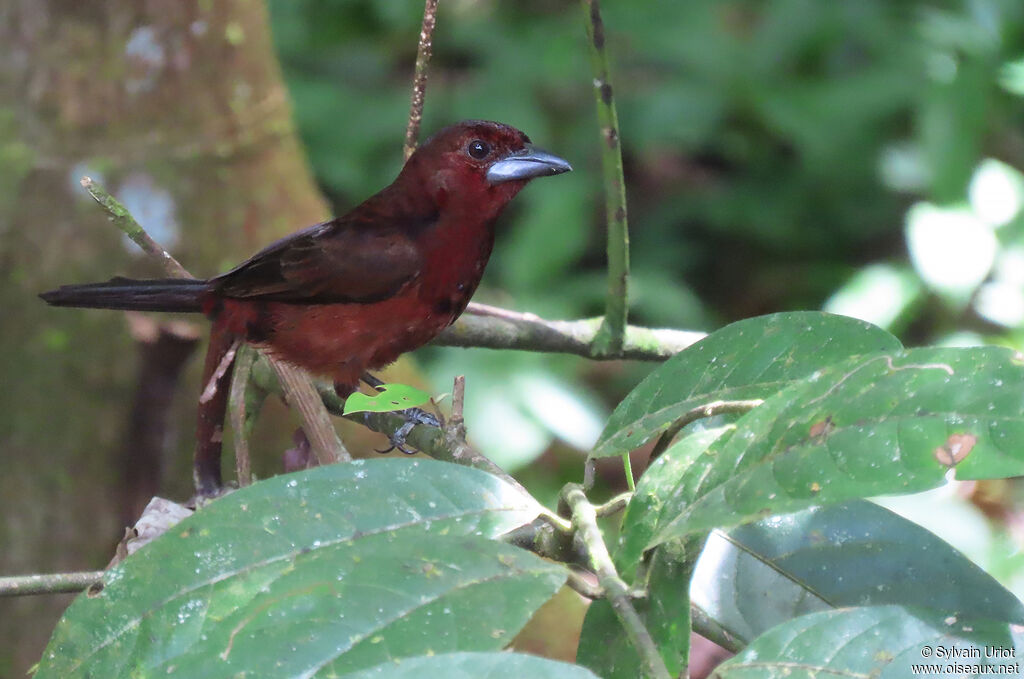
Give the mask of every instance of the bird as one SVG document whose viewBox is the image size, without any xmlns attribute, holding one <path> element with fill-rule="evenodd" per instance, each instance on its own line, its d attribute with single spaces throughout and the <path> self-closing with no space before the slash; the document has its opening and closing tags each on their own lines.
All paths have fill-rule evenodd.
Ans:
<svg viewBox="0 0 1024 679">
<path fill-rule="evenodd" d="M 494 245 L 496 221 L 510 201 L 533 179 L 572 171 L 569 162 L 533 145 L 528 135 L 511 126 L 493 121 L 466 120 L 441 129 L 412 153 L 393 182 L 345 214 L 301 230 L 272 243 L 226 273 L 207 279 L 131 279 L 118 276 L 101 283 L 66 285 L 39 295 L 49 305 L 143 311 L 202 313 L 212 321 L 202 384 L 215 380 L 217 388 L 210 404 L 200 403 L 194 471 L 197 494 L 211 497 L 221 492 L 220 445 L 230 371 L 219 370 L 225 356 L 238 341 L 250 342 L 275 358 L 332 380 L 337 393 L 344 398 L 357 389 L 361 378 L 430 341 L 460 316 L 479 284 Z"/>
</svg>

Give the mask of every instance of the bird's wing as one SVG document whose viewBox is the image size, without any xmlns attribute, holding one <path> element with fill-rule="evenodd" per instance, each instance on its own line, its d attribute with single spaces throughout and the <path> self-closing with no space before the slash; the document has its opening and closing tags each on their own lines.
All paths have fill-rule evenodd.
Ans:
<svg viewBox="0 0 1024 679">
<path fill-rule="evenodd" d="M 422 262 L 414 237 L 437 219 L 436 214 L 419 219 L 376 216 L 371 225 L 357 218 L 343 217 L 307 228 L 272 244 L 232 270 L 213 279 L 210 284 L 214 292 L 225 297 L 310 304 L 345 303 L 368 303 L 388 298 L 419 274 Z"/>
</svg>

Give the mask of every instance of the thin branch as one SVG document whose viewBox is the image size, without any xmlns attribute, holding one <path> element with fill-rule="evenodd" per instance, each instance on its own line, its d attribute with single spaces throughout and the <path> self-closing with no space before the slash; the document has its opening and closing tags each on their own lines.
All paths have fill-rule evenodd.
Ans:
<svg viewBox="0 0 1024 679">
<path fill-rule="evenodd" d="M 238 353 L 237 362 L 230 389 L 229 406 L 234 446 L 236 477 L 239 487 L 244 487 L 252 484 L 251 466 L 248 439 L 254 420 L 255 412 L 249 412 L 247 395 L 249 391 L 252 367 L 257 357 L 256 351 L 250 346 L 243 346 Z"/>
<path fill-rule="evenodd" d="M 715 620 L 703 609 L 695 605 L 691 605 L 690 610 L 693 631 L 729 651 L 737 653 L 744 649 L 744 643 L 735 637 L 731 632 Z"/>
<path fill-rule="evenodd" d="M 582 596 L 589 599 L 594 600 L 604 598 L 605 593 L 599 586 L 594 584 L 583 574 L 571 569 L 568 572 L 568 577 L 567 582 L 568 586 Z"/>
<path fill-rule="evenodd" d="M 104 571 L 78 572 L 0 577 L 0 597 L 42 594 L 71 593 L 79 592 L 101 582 Z"/>
<path fill-rule="evenodd" d="M 199 402 L 203 404 L 210 402 L 216 395 L 218 388 L 218 384 L 222 381 L 229 370 L 233 367 L 238 349 L 242 342 L 236 337 L 224 354 L 220 362 L 208 381 L 200 395 Z"/>
<path fill-rule="evenodd" d="M 159 261 L 166 274 L 172 278 L 189 279 L 194 278 L 179 262 L 154 240 L 148 234 L 138 223 L 127 209 L 101 186 L 93 181 L 90 177 L 83 177 L 80 181 L 81 185 L 88 191 L 95 201 L 101 205 L 111 216 L 111 221 L 146 253 Z"/>
<path fill-rule="evenodd" d="M 716 401 L 698 406 L 691 409 L 674 421 L 665 432 L 661 435 L 650 453 L 649 460 L 652 462 L 665 452 L 673 440 L 684 427 L 698 420 L 722 414 L 742 414 L 754 409 L 763 403 L 763 399 L 752 399 L 748 400 L 724 401 Z"/>
<path fill-rule="evenodd" d="M 567 353 L 598 360 L 621 359 L 662 361 L 703 338 L 705 333 L 670 329 L 655 329 L 627 326 L 624 344 L 618 351 L 597 351 L 595 343 L 601 324 L 601 319 L 588 319 L 572 321 L 556 321 L 540 319 L 532 314 L 520 314 L 508 311 L 502 315 L 465 313 L 432 342 L 436 345 L 446 346 L 525 350 L 537 352 Z"/>
<path fill-rule="evenodd" d="M 283 388 L 286 402 L 300 412 L 306 425 L 313 426 L 303 426 L 313 451 L 320 465 L 332 464 L 341 460 L 348 461 L 352 459 L 339 438 L 317 389 L 310 377 L 303 371 L 287 363 L 270 360 Z"/>
<path fill-rule="evenodd" d="M 452 408 L 450 417 L 445 425 L 446 430 L 450 430 L 452 436 L 458 437 L 464 439 L 466 435 L 464 415 L 465 383 L 465 375 L 459 375 L 454 378 L 452 396 Z"/>
<path fill-rule="evenodd" d="M 605 33 L 598 0 L 581 0 L 586 17 L 585 22 L 591 59 L 598 120 L 601 130 L 602 165 L 605 195 L 607 228 L 608 288 L 604 321 L 594 343 L 598 353 L 616 353 L 621 352 L 625 339 L 628 310 L 629 242 L 626 198 L 618 120 L 613 94 L 605 45 Z"/>
<path fill-rule="evenodd" d="M 595 508 L 588 500 L 581 487 L 575 484 L 568 484 L 562 491 L 562 500 L 571 510 L 572 521 L 579 540 L 583 543 L 592 568 L 598 577 L 600 586 L 631 643 L 641 659 L 643 666 L 643 675 L 657 679 L 668 679 L 670 675 L 654 641 L 632 603 L 629 588 L 617 573 L 598 525 Z"/>
<path fill-rule="evenodd" d="M 410 110 L 404 146 L 404 159 L 408 159 L 416 149 L 425 98 L 425 92 L 428 75 L 428 67 L 432 52 L 432 38 L 436 23 L 438 0 L 425 0 L 424 12 L 416 59 Z"/>
<path fill-rule="evenodd" d="M 594 507 L 597 518 L 603 518 L 611 516 L 625 509 L 633 495 L 633 492 L 625 492 L 614 497 L 605 503 Z"/>
</svg>

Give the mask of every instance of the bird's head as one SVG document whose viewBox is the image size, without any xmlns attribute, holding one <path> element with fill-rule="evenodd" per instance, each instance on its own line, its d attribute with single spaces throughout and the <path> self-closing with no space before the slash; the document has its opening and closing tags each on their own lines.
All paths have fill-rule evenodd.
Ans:
<svg viewBox="0 0 1024 679">
<path fill-rule="evenodd" d="M 410 157 L 402 174 L 409 174 L 426 183 L 426 188 L 438 206 L 444 206 L 454 200 L 468 208 L 475 204 L 495 215 L 533 178 L 565 173 L 572 169 L 567 161 L 532 145 L 528 136 L 516 128 L 496 122 L 471 120 L 462 122 L 442 129 L 429 139 Z"/>
</svg>

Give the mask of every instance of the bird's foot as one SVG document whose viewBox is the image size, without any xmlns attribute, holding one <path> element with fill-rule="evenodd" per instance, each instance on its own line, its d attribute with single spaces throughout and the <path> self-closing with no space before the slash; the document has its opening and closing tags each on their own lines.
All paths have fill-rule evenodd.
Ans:
<svg viewBox="0 0 1024 679">
<path fill-rule="evenodd" d="M 396 450 L 408 455 L 415 454 L 416 450 L 411 450 L 406 447 L 406 438 L 416 425 L 425 425 L 440 428 L 441 424 L 436 416 L 419 408 L 410 408 L 396 412 L 404 417 L 404 423 L 396 430 L 388 435 L 391 446 L 383 450 L 377 450 L 376 452 L 383 454 Z"/>
</svg>

